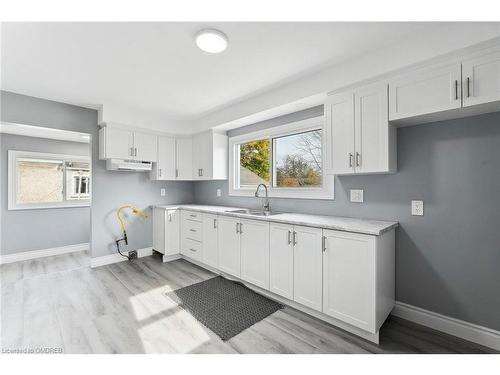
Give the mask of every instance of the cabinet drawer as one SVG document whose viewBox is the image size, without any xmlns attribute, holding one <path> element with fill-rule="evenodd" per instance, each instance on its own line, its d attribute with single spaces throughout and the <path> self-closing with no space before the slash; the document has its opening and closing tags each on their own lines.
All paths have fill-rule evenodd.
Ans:
<svg viewBox="0 0 500 375">
<path fill-rule="evenodd" d="M 194 221 L 188 220 L 183 220 L 182 225 L 182 238 L 186 238 L 202 242 L 202 224 L 203 223 Z"/>
<path fill-rule="evenodd" d="M 184 211 L 183 209 L 182 214 L 183 221 L 184 220 L 188 220 L 200 222 L 202 221 L 202 214 L 198 212 L 190 211 Z"/>
<path fill-rule="evenodd" d="M 182 240 L 183 246 L 183 255 L 184 255 L 195 260 L 202 261 L 202 244 L 199 242 L 192 240 L 188 238 L 186 238 Z"/>
</svg>

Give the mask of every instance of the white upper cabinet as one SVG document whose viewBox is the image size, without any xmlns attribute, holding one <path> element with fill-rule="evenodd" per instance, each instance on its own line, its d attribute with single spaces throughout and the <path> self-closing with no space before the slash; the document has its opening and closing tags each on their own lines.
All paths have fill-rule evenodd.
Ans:
<svg viewBox="0 0 500 375">
<path fill-rule="evenodd" d="M 228 139 L 226 135 L 219 134 L 212 131 L 207 131 L 193 136 L 193 180 L 213 180 L 228 179 Z"/>
<path fill-rule="evenodd" d="M 157 136 L 155 135 L 139 132 L 134 132 L 134 156 L 136 160 L 147 161 L 153 162 L 157 161 Z"/>
<path fill-rule="evenodd" d="M 131 131 L 109 126 L 105 126 L 99 130 L 99 159 L 121 159 L 153 162 L 157 162 L 157 136 L 151 134 Z"/>
<path fill-rule="evenodd" d="M 355 144 L 353 165 L 356 173 L 394 173 L 396 169 L 396 129 L 388 122 L 388 101 L 387 84 L 384 83 L 367 86 L 356 90 L 354 94 L 355 105 L 354 112 L 354 130 Z"/>
<path fill-rule="evenodd" d="M 322 230 L 318 228 L 312 228 L 299 226 L 295 226 L 292 241 L 294 245 L 294 301 L 313 309 L 321 311 L 322 309 Z"/>
<path fill-rule="evenodd" d="M 325 128 L 326 148 L 326 174 L 345 174 L 354 173 L 354 94 L 350 91 L 331 96 L 325 104 L 326 124 Z"/>
<path fill-rule="evenodd" d="M 421 69 L 407 74 L 390 81 L 389 86 L 389 99 L 390 105 L 389 116 L 389 120 L 393 120 L 449 110 L 461 107 L 461 63 L 456 63 Z"/>
<path fill-rule="evenodd" d="M 496 101 L 500 101 L 500 52 L 497 52 L 462 61 L 463 91 L 463 105 L 464 107 Z"/>
<path fill-rule="evenodd" d="M 248 220 L 240 220 L 241 251 L 241 279 L 251 283 L 264 289 L 269 290 L 269 223 L 264 221 Z"/>
<path fill-rule="evenodd" d="M 326 118 L 326 133 L 327 164 L 326 173 L 331 174 L 353 174 L 392 173 L 396 172 L 396 130 L 388 121 L 388 99 L 387 86 L 384 82 L 367 86 L 330 96 L 325 104 Z"/>
<path fill-rule="evenodd" d="M 154 165 L 151 174 L 151 179 L 158 180 L 172 180 L 176 179 L 176 141 L 174 137 L 158 136 L 158 162 Z"/>
<path fill-rule="evenodd" d="M 109 127 L 104 127 L 99 130 L 99 158 L 101 160 L 114 158 L 119 159 L 133 159 L 134 154 L 133 143 L 133 133 L 132 131 Z"/>
<path fill-rule="evenodd" d="M 193 150 L 192 143 L 192 138 L 176 138 L 176 179 L 181 180 L 192 180 L 193 176 L 192 165 Z"/>
</svg>

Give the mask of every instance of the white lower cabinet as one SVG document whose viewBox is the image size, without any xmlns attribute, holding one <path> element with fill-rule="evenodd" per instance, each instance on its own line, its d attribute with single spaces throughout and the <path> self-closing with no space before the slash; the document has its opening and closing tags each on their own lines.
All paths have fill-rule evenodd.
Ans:
<svg viewBox="0 0 500 375">
<path fill-rule="evenodd" d="M 231 275 L 239 278 L 241 274 L 240 263 L 240 255 L 241 253 L 239 228 L 240 220 L 236 218 L 224 216 L 219 216 L 218 225 L 218 240 L 219 270 Z"/>
<path fill-rule="evenodd" d="M 294 301 L 313 309 L 321 311 L 322 309 L 322 229 L 299 226 L 294 226 L 294 231 L 292 237 L 292 241 L 294 245 L 294 282 L 293 291 Z"/>
<path fill-rule="evenodd" d="M 203 214 L 203 263 L 215 268 L 218 268 L 218 257 L 219 259 L 218 250 L 218 219 L 217 215 L 209 214 Z"/>
<path fill-rule="evenodd" d="M 323 277 L 323 313 L 372 333 L 376 333 L 394 305 L 394 231 L 378 236 L 367 235 L 329 230 L 324 230 Z"/>
<path fill-rule="evenodd" d="M 270 291 L 293 301 L 294 264 L 294 250 L 292 240 L 293 226 L 285 224 L 271 223 L 269 239 L 270 244 L 269 263 Z"/>
<path fill-rule="evenodd" d="M 179 254 L 180 250 L 180 214 L 178 210 L 167 210 L 160 208 L 153 208 L 153 249 L 167 256 Z"/>
<path fill-rule="evenodd" d="M 239 229 L 241 241 L 240 240 L 241 258 L 241 279 L 264 289 L 269 290 L 269 223 L 264 221 L 248 220 L 241 220 Z"/>
</svg>

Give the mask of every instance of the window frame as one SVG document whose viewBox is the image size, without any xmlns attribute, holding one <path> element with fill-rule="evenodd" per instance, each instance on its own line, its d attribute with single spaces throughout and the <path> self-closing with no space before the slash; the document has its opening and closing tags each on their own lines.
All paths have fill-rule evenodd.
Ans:
<svg viewBox="0 0 500 375">
<path fill-rule="evenodd" d="M 55 208 L 89 207 L 91 204 L 92 181 L 91 170 L 91 161 L 90 157 L 78 155 L 57 154 L 49 153 L 26 151 L 12 150 L 8 150 L 8 173 L 7 177 L 8 197 L 8 210 L 46 209 Z M 26 158 L 41 161 L 53 162 L 58 161 L 62 162 L 64 166 L 63 177 L 63 202 L 58 202 L 34 203 L 18 204 L 16 200 L 17 186 L 17 160 Z M 85 162 L 89 163 L 90 180 L 89 187 L 89 198 L 80 200 L 66 200 L 67 189 L 66 176 L 66 161 L 81 162 Z"/>
<path fill-rule="evenodd" d="M 326 123 L 324 115 L 294 122 L 229 138 L 229 196 L 254 196 L 255 189 L 244 189 L 235 187 L 239 180 L 239 157 L 238 146 L 243 143 L 268 138 L 270 142 L 270 169 L 270 184 L 268 187 L 269 197 L 280 198 L 315 199 L 323 199 L 334 200 L 334 175 L 326 173 L 327 156 L 326 139 Z M 321 152 L 322 166 L 322 186 L 301 188 L 293 187 L 274 187 L 273 181 L 275 177 L 275 161 L 274 138 L 298 134 L 319 129 L 322 131 L 322 148 Z"/>
</svg>

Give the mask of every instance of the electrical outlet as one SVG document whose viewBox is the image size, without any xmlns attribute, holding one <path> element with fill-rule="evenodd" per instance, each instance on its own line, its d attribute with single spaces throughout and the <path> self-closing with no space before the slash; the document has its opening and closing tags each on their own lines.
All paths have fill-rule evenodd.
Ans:
<svg viewBox="0 0 500 375">
<path fill-rule="evenodd" d="M 350 200 L 351 202 L 362 203 L 364 200 L 363 194 L 363 190 L 361 189 L 351 189 L 350 192 Z"/>
<path fill-rule="evenodd" d="M 424 216 L 424 204 L 423 200 L 412 200 L 411 203 L 411 214 L 414 216 Z"/>
<path fill-rule="evenodd" d="M 166 196 L 166 190 L 165 188 L 161 188 L 160 193 L 160 195 L 163 196 L 161 197 Z"/>
<path fill-rule="evenodd" d="M 217 197 L 221 197 L 222 195 L 221 190 L 219 187 L 216 192 L 217 196 Z"/>
</svg>

